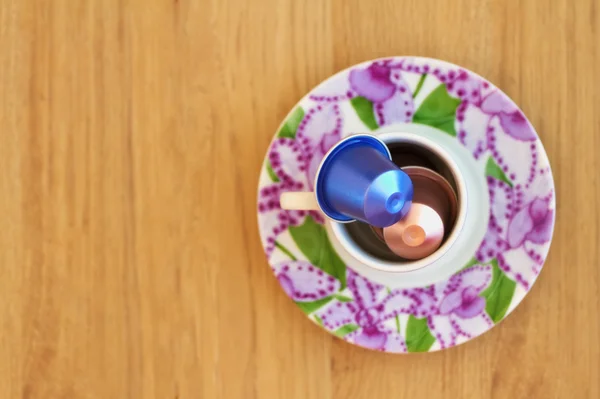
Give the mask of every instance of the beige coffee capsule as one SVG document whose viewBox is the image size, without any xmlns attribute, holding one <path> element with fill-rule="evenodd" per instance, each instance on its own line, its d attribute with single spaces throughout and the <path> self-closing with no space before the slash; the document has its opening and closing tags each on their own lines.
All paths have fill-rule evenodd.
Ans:
<svg viewBox="0 0 600 399">
<path fill-rule="evenodd" d="M 384 228 L 383 231 L 384 240 L 388 247 L 396 254 L 404 258 L 413 260 L 425 258 L 437 250 L 440 246 L 444 237 L 444 224 L 439 214 L 432 208 L 426 205 L 413 202 L 409 212 L 405 218 L 391 226 Z"/>
</svg>

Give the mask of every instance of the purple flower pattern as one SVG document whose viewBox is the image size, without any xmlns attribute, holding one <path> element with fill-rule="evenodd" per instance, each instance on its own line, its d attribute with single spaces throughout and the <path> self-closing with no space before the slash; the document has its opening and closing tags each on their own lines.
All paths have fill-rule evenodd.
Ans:
<svg viewBox="0 0 600 399">
<path fill-rule="evenodd" d="M 449 94 L 460 99 L 464 103 L 479 105 L 482 99 L 482 91 L 490 88 L 490 84 L 482 79 L 476 78 L 470 73 L 464 69 L 446 64 L 437 64 L 433 66 L 426 62 L 424 63 L 411 58 L 403 58 L 398 61 L 392 59 L 379 61 L 381 62 L 394 70 L 398 70 L 420 74 L 429 74 L 435 77 L 440 83 L 445 84 Z"/>
<path fill-rule="evenodd" d="M 353 324 L 358 325 L 358 329 L 343 338 L 369 349 L 391 352 L 406 352 L 406 345 L 400 332 L 391 329 L 385 325 L 386 321 L 401 314 L 408 314 L 413 309 L 418 298 L 400 293 L 394 293 L 380 299 L 381 293 L 385 291 L 383 286 L 369 281 L 349 269 L 347 273 L 348 288 L 352 293 L 354 301 L 345 303 L 336 300 L 328 307 L 317 312 L 317 316 L 322 320 L 324 327 L 333 332 L 344 325 Z"/>
<path fill-rule="evenodd" d="M 553 191 L 550 180 L 543 179 L 544 173 L 540 173 L 532 184 L 517 184 L 512 186 L 505 182 L 492 177 L 488 177 L 488 185 L 491 204 L 491 211 L 488 229 L 481 245 L 476 255 L 476 259 L 481 262 L 486 262 L 496 257 L 500 267 L 509 277 L 515 280 L 526 289 L 529 289 L 542 267 L 545 249 L 551 238 L 554 220 L 554 210 L 550 207 L 553 196 Z M 537 188 L 533 191 L 529 188 L 533 185 Z M 544 172 L 550 174 L 549 169 Z"/>
<path fill-rule="evenodd" d="M 480 296 L 492 281 L 492 266 L 476 265 L 454 275 L 448 280 L 427 288 L 400 289 L 389 292 L 383 286 L 369 281 L 352 271 L 348 271 L 348 287 L 355 301 L 346 303 L 337 301 L 316 313 L 328 330 L 335 331 L 344 325 L 353 324 L 358 325 L 358 329 L 343 338 L 370 349 L 392 352 L 406 352 L 405 338 L 400 332 L 390 328 L 386 322 L 401 315 L 412 315 L 419 318 L 427 318 L 428 326 L 442 349 L 456 344 L 460 336 L 469 339 L 482 333 L 493 326 L 493 322 L 485 312 L 485 299 Z"/>
<path fill-rule="evenodd" d="M 433 60 L 402 58 L 393 58 L 359 66 L 339 75 L 313 90 L 307 98 L 312 104 L 298 128 L 295 139 L 277 138 L 272 144 L 267 158 L 280 182 L 264 185 L 259 194 L 259 219 L 265 252 L 270 256 L 278 236 L 288 228 L 302 223 L 308 212 L 282 211 L 279 207 L 279 195 L 286 190 L 308 190 L 312 187 L 316 169 L 328 149 L 342 137 L 343 120 L 340 109 L 343 104 L 359 96 L 372 103 L 375 118 L 379 126 L 399 122 L 410 122 L 416 110 L 413 100 L 414 81 L 408 77 L 426 74 L 444 84 L 449 95 L 461 100 L 454 117 L 458 141 L 470 151 L 476 159 L 491 159 L 501 172 L 488 177 L 491 210 L 488 230 L 476 255 L 478 264 L 456 274 L 447 280 L 425 288 L 390 291 L 347 268 L 347 282 L 354 301 L 347 302 L 334 299 L 315 313 L 327 330 L 334 331 L 349 324 L 357 327 L 343 338 L 364 347 L 391 352 L 405 352 L 407 347 L 403 333 L 390 325 L 390 320 L 404 314 L 425 319 L 440 348 L 449 347 L 479 335 L 494 325 L 485 310 L 486 300 L 483 294 L 492 281 L 492 267 L 487 264 L 495 258 L 505 274 L 528 290 L 541 269 L 553 229 L 554 218 L 552 177 L 542 148 L 532 127 L 518 107 L 505 95 L 480 77 L 458 67 Z M 285 292 L 297 302 L 313 301 L 329 297 L 341 288 L 340 282 L 308 262 L 300 260 L 277 263 L 274 267 L 275 274 Z M 321 214 L 312 211 L 312 217 L 323 223 Z M 523 168 L 525 160 L 530 164 Z"/>
<path fill-rule="evenodd" d="M 340 288 L 340 282 L 335 278 L 319 269 L 307 261 L 284 261 L 273 266 L 273 270 L 280 284 L 287 295 L 295 301 L 300 302 L 307 302 L 319 300 L 336 293 Z"/>
<path fill-rule="evenodd" d="M 551 207 L 554 194 L 548 165 L 539 167 L 540 147 L 533 129 L 520 110 L 503 94 L 496 89 L 483 98 L 480 110 L 487 118 L 486 133 L 480 135 L 478 141 L 498 166 L 508 181 L 495 177 L 487 176 L 491 211 L 488 230 L 476 257 L 482 263 L 496 257 L 502 270 L 527 290 L 541 269 L 543 261 L 544 245 L 550 242 L 554 221 L 554 211 Z M 529 161 L 528 167 L 523 167 L 524 159 Z M 529 263 L 527 267 L 522 268 L 524 261 Z M 483 153 L 475 151 L 476 158 Z M 459 109 L 457 113 L 463 112 Z"/>
<path fill-rule="evenodd" d="M 351 99 L 358 96 L 363 97 L 372 102 L 378 126 L 401 122 L 410 122 L 414 113 L 414 104 L 411 91 L 408 85 L 402 77 L 402 72 L 399 68 L 394 69 L 385 64 L 376 62 L 364 68 L 357 68 L 350 71 L 348 80 L 338 84 L 333 87 L 328 86 L 325 94 L 319 94 L 319 88 L 310 96 L 312 100 L 323 103 L 334 103 Z"/>
<path fill-rule="evenodd" d="M 479 335 L 493 326 L 493 322 L 485 311 L 486 302 L 484 298 L 479 295 L 489 286 L 492 280 L 492 266 L 475 265 L 454 275 L 448 280 L 437 284 L 427 290 L 423 290 L 418 294 L 422 304 L 414 313 L 419 316 L 427 317 L 428 326 L 442 348 L 456 345 L 459 337 L 469 339 Z"/>
<path fill-rule="evenodd" d="M 313 188 L 315 174 L 320 163 L 325 154 L 335 143 L 341 139 L 341 128 L 342 122 L 338 104 L 327 104 L 317 106 L 309 110 L 298 127 L 295 139 L 287 138 L 278 138 L 272 143 L 268 156 L 272 168 L 279 181 L 265 186 L 260 190 L 258 204 L 259 221 L 262 233 L 261 235 L 266 254 L 269 257 L 274 249 L 277 237 L 291 226 L 297 226 L 303 223 L 305 218 L 310 215 L 319 223 L 324 223 L 323 216 L 318 212 L 295 211 L 281 210 L 279 200 L 282 192 L 289 191 L 309 191 Z"/>
<path fill-rule="evenodd" d="M 478 76 L 459 68 L 445 67 L 435 67 L 432 72 L 446 87 L 449 94 L 460 99 L 461 103 L 457 109 L 455 122 L 458 140 L 478 159 L 489 153 L 512 185 L 492 177 L 488 177 L 491 209 L 490 224 L 485 238 L 476 256 L 478 261 L 486 262 L 497 256 L 501 269 L 528 290 L 543 265 L 543 245 L 550 241 L 554 222 L 554 211 L 550 206 L 554 195 L 548 166 L 538 167 L 540 148 L 535 131 L 522 112 L 507 96 Z M 395 65 L 403 70 L 424 69 L 408 59 L 404 59 Z M 521 272 L 517 272 L 524 258 L 531 264 Z M 523 160 L 529 160 L 529 166 L 523 167 Z"/>
</svg>

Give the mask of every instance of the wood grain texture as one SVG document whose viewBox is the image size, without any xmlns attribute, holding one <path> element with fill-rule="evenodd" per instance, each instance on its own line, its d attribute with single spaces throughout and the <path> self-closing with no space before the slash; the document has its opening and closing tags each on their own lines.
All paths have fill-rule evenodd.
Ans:
<svg viewBox="0 0 600 399">
<path fill-rule="evenodd" d="M 450 2 L 414 0 L 368 2 L 356 0 L 4 0 L 0 2 L 0 382 L 0 398 L 301 398 L 600 398 L 600 176 L 600 84 L 600 6 L 596 0 L 457 0 Z M 552 163 L 557 187 L 557 224 L 548 262 L 532 292 L 513 314 L 497 328 L 466 345 L 430 355 L 393 356 L 365 351 L 333 338 L 309 322 L 280 289 L 265 261 L 257 232 L 255 205 L 257 177 L 265 150 L 280 121 L 302 95 L 327 76 L 354 63 L 383 55 L 427 55 L 461 64 L 489 78 L 520 104 L 539 132 Z"/>
</svg>

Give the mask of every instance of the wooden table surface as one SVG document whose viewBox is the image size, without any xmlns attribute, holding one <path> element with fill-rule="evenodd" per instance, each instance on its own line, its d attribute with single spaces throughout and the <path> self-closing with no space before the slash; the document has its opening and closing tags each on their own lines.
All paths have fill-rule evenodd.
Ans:
<svg viewBox="0 0 600 399">
<path fill-rule="evenodd" d="M 8 398 L 438 398 L 600 398 L 600 211 L 600 88 L 600 6 L 596 0 L 456 0 L 452 1 L 272 0 L 2 0 L 0 4 L 0 398 Z M 552 164 L 557 187 L 557 224 L 549 259 L 531 294 L 505 322 L 471 343 L 435 354 L 398 356 L 370 352 L 344 343 L 311 324 L 280 289 L 265 260 L 256 227 L 256 180 L 266 148 L 280 121 L 304 93 L 329 75 L 355 63 L 380 56 L 409 54 L 436 57 L 460 64 L 489 78 L 519 103 L 540 134 Z"/>
</svg>

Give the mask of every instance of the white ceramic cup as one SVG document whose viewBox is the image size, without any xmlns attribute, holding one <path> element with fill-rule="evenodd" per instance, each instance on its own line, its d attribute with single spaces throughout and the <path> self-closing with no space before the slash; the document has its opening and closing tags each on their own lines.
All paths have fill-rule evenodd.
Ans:
<svg viewBox="0 0 600 399">
<path fill-rule="evenodd" d="M 484 164 L 477 162 L 470 153 L 452 137 L 438 130 L 424 125 L 409 124 L 386 128 L 377 136 L 391 148 L 395 144 L 413 145 L 424 149 L 442 162 L 452 174 L 458 198 L 458 213 L 450 233 L 438 250 L 426 258 L 414 261 L 396 262 L 382 259 L 369 253 L 355 242 L 343 224 L 328 221 L 327 228 L 333 245 L 347 265 L 369 278 L 390 287 L 409 287 L 426 286 L 447 278 L 468 263 L 473 257 L 487 230 L 489 215 L 489 196 L 485 179 Z"/>
</svg>

